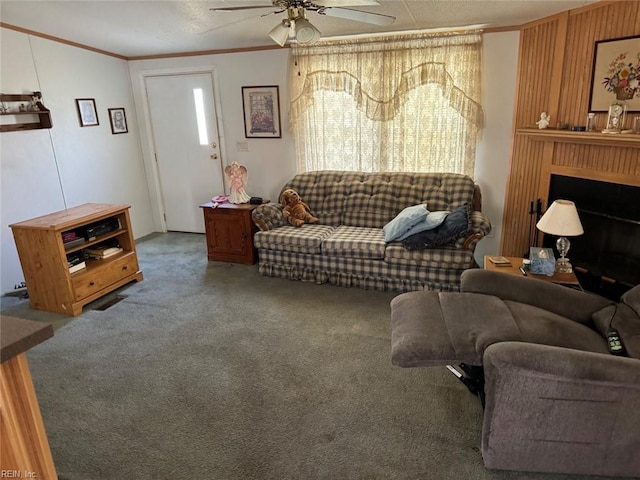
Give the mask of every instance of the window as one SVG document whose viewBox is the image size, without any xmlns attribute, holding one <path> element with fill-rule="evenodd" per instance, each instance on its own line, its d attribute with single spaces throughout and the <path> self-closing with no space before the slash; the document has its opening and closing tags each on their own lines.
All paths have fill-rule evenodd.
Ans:
<svg viewBox="0 0 640 480">
<path fill-rule="evenodd" d="M 476 141 L 482 121 L 482 109 L 476 99 L 480 94 L 480 36 L 474 35 L 421 37 L 411 36 L 394 37 L 393 41 L 377 39 L 355 44 L 346 41 L 328 42 L 312 47 L 294 49 L 291 77 L 292 90 L 291 121 L 296 144 L 299 171 L 331 169 L 342 170 L 371 171 L 450 172 L 473 174 Z"/>
</svg>

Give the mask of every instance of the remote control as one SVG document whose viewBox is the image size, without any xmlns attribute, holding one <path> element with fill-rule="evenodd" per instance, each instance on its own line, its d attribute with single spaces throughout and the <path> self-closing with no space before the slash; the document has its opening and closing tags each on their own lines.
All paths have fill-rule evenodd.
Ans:
<svg viewBox="0 0 640 480">
<path fill-rule="evenodd" d="M 615 330 L 609 330 L 607 333 L 608 348 L 611 354 L 618 355 L 625 355 L 625 350 L 618 332 Z"/>
</svg>

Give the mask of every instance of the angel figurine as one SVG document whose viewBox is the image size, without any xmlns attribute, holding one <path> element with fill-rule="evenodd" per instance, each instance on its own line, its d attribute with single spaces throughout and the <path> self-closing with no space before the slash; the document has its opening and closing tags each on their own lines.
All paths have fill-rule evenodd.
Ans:
<svg viewBox="0 0 640 480">
<path fill-rule="evenodd" d="M 539 129 L 545 129 L 549 126 L 550 122 L 550 117 L 546 112 L 542 112 L 540 118 L 541 119 L 535 123 L 537 124 Z"/>
<path fill-rule="evenodd" d="M 230 194 L 228 198 L 230 202 L 234 204 L 247 203 L 251 197 L 246 193 L 245 188 L 248 178 L 248 172 L 246 167 L 240 165 L 235 161 L 225 167 L 225 173 L 227 177 L 227 180 L 230 186 Z"/>
</svg>

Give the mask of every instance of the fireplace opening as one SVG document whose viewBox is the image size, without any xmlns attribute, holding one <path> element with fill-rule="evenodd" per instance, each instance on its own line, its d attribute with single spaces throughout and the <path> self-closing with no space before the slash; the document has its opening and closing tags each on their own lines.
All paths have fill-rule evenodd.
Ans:
<svg viewBox="0 0 640 480">
<path fill-rule="evenodd" d="M 584 235 L 570 238 L 571 246 L 568 256 L 584 289 L 618 301 L 621 294 L 640 283 L 640 187 L 636 187 L 606 182 L 556 175 L 551 175 L 548 205 L 559 198 L 574 201 L 584 229 Z M 551 235 L 545 235 L 543 243 L 544 247 L 555 247 L 556 237 Z"/>
</svg>

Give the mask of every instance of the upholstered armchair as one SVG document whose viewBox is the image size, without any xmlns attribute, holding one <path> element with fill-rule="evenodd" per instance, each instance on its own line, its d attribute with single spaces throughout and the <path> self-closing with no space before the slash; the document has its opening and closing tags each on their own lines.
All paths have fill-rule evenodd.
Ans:
<svg viewBox="0 0 640 480">
<path fill-rule="evenodd" d="M 462 363 L 484 373 L 480 382 L 485 398 L 482 441 L 482 454 L 486 467 L 499 469 L 618 476 L 640 476 L 640 324 L 640 285 L 630 290 L 616 303 L 595 295 L 539 280 L 476 269 L 462 273 L 461 293 L 411 292 L 402 294 L 391 301 L 391 363 L 404 367 L 427 367 Z M 607 331 L 617 329 L 626 350 L 625 356 L 612 355 L 608 350 Z"/>
</svg>

